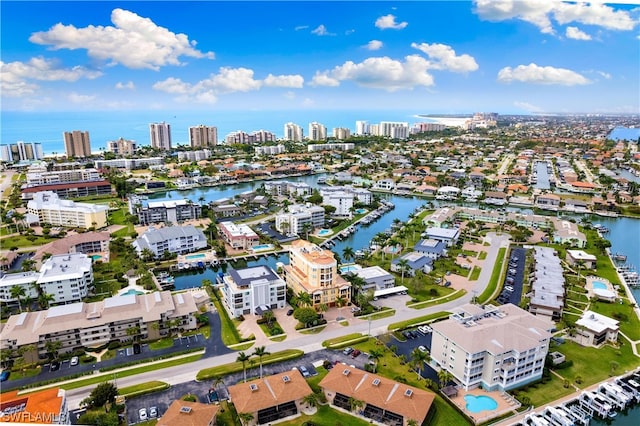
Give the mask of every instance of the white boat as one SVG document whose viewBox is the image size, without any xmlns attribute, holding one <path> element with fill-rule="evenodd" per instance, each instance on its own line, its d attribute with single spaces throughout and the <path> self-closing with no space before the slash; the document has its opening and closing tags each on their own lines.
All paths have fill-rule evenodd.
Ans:
<svg viewBox="0 0 640 426">
<path fill-rule="evenodd" d="M 563 411 L 555 407 L 546 407 L 546 414 L 553 419 L 554 422 L 559 424 L 562 426 L 571 426 L 575 425 L 574 419 L 571 419 L 569 415 Z"/>
</svg>

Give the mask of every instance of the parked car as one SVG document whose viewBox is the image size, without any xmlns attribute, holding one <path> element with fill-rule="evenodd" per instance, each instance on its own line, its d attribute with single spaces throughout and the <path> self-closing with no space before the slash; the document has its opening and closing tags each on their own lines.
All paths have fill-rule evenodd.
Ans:
<svg viewBox="0 0 640 426">
<path fill-rule="evenodd" d="M 348 347 L 344 349 L 343 352 L 344 355 L 350 355 L 354 350 L 353 348 L 349 347 Z"/>
<path fill-rule="evenodd" d="M 512 292 L 514 291 L 514 287 L 510 286 L 506 286 L 504 289 L 505 291 Z"/>
<path fill-rule="evenodd" d="M 358 357 L 361 353 L 361 351 L 356 349 L 357 350 L 354 350 L 351 354 L 352 358 L 354 358 Z"/>
<path fill-rule="evenodd" d="M 8 379 L 10 375 L 10 371 L 6 370 L 3 370 L 0 374 L 0 382 L 4 382 L 4 381 L 8 380 Z"/>
<path fill-rule="evenodd" d="M 517 269 L 509 269 L 509 275 L 515 275 L 517 271 L 515 270 Z"/>
<path fill-rule="evenodd" d="M 293 315 L 294 311 L 294 309 L 289 309 L 286 314 L 288 316 L 289 316 Z"/>
<path fill-rule="evenodd" d="M 79 360 L 78 356 L 73 356 L 70 361 L 70 365 L 73 366 L 78 365 L 79 361 Z"/>
<path fill-rule="evenodd" d="M 134 354 L 140 354 L 141 352 L 141 345 L 139 343 L 135 343 L 134 342 L 133 347 Z"/>
<path fill-rule="evenodd" d="M 60 369 L 60 362 L 56 361 L 53 361 L 50 366 L 50 371 L 56 371 Z"/>
<path fill-rule="evenodd" d="M 149 417 L 154 418 L 158 416 L 158 414 L 157 407 L 153 406 L 149 408 Z"/>
<path fill-rule="evenodd" d="M 425 334 L 431 333 L 433 331 L 431 327 L 427 325 L 423 325 L 418 327 L 418 330 Z"/>
<path fill-rule="evenodd" d="M 307 368 L 303 365 L 302 364 L 299 368 L 299 370 L 305 378 L 310 376 L 310 374 Z"/>
<path fill-rule="evenodd" d="M 139 417 L 141 421 L 144 421 L 148 419 L 148 416 L 146 408 L 143 408 L 139 409 Z"/>
<path fill-rule="evenodd" d="M 418 347 L 419 351 L 427 353 L 425 352 L 427 352 L 427 348 L 425 346 L 421 345 L 419 346 Z"/>
</svg>

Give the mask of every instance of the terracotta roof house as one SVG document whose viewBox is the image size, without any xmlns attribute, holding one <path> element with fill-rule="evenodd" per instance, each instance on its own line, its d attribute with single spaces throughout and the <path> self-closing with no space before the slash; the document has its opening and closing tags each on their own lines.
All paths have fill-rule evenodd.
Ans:
<svg viewBox="0 0 640 426">
<path fill-rule="evenodd" d="M 351 398 L 361 401 L 365 404 L 358 409 L 356 416 L 362 416 L 380 423 L 399 426 L 407 425 L 410 420 L 414 420 L 419 424 L 423 424 L 429 413 L 436 396 L 431 392 L 401 383 L 384 377 L 342 364 L 333 367 L 319 384 L 331 405 L 352 412 Z"/>
<path fill-rule="evenodd" d="M 240 383 L 228 388 L 231 401 L 234 405 L 238 413 L 249 413 L 253 414 L 253 420 L 248 424 L 253 425 L 267 424 L 282 419 L 299 415 L 301 401 L 305 396 L 314 393 L 298 370 L 292 370 L 246 383 Z"/>
<path fill-rule="evenodd" d="M 56 388 L 52 388 L 30 393 L 18 395 L 18 390 L 10 391 L 2 394 L 1 409 L 3 414 L 0 417 L 2 424 L 14 423 L 25 424 L 67 424 L 65 423 L 69 416 L 66 397 L 64 389 Z"/>
<path fill-rule="evenodd" d="M 196 402 L 192 402 L 180 400 L 175 400 L 169 407 L 163 416 L 157 421 L 157 426 L 173 426 L 177 425 L 184 426 L 215 426 L 216 422 L 216 416 L 220 408 L 218 405 L 205 404 Z"/>
</svg>

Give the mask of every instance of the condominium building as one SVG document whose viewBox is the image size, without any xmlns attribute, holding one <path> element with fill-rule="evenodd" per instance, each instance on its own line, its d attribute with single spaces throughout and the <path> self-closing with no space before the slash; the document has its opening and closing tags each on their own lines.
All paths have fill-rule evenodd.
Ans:
<svg viewBox="0 0 640 426">
<path fill-rule="evenodd" d="M 307 147 L 308 152 L 312 152 L 332 150 L 337 150 L 344 151 L 353 150 L 356 144 L 350 143 L 319 143 L 317 144 L 309 144 Z"/>
<path fill-rule="evenodd" d="M 69 182 L 54 184 L 39 185 L 30 187 L 23 188 L 21 192 L 21 198 L 24 200 L 30 200 L 34 198 L 35 193 L 48 191 L 56 193 L 59 197 L 68 199 L 96 195 L 112 195 L 113 189 L 109 181 L 102 179 L 100 180 L 73 182 Z"/>
<path fill-rule="evenodd" d="M 109 247 L 111 236 L 109 232 L 104 231 L 102 232 L 86 232 L 69 235 L 38 247 L 32 259 L 37 263 L 43 260 L 45 254 L 56 255 L 60 255 L 70 253 L 82 253 L 88 255 L 100 256 L 95 258 L 97 260 L 108 261 Z"/>
<path fill-rule="evenodd" d="M 354 202 L 366 205 L 370 205 L 373 201 L 373 194 L 369 190 L 362 188 L 355 188 L 351 186 L 327 186 L 322 189 L 321 193 L 327 194 L 333 192 L 342 192 L 354 195 Z M 341 181 L 351 181 L 351 176 L 347 174 L 340 174 L 345 172 L 339 172 L 334 175 L 336 180 Z"/>
<path fill-rule="evenodd" d="M 480 387 L 488 391 L 497 390 L 506 391 L 540 379 L 542 374 L 551 336 L 550 330 L 554 327 L 553 322 L 537 317 L 513 304 L 508 304 L 497 307 L 490 305 L 483 306 L 467 304 L 460 307 L 446 320 L 432 323 L 433 332 L 431 352 L 432 364 L 451 373 L 465 390 Z"/>
<path fill-rule="evenodd" d="M 37 284 L 43 294 L 52 294 L 54 303 L 66 303 L 78 301 L 87 296 L 89 290 L 93 284 L 92 259 L 83 253 L 68 253 L 52 256 L 45 261 L 38 272 L 31 271 L 7 274 L 0 278 L 0 299 L 4 302 L 14 302 L 18 300 L 12 297 L 11 288 L 17 285 L 25 289 L 25 296 L 36 300 L 40 294 L 33 284 Z"/>
<path fill-rule="evenodd" d="M 26 177 L 26 183 L 29 187 L 33 186 L 84 181 L 95 181 L 104 179 L 103 178 L 96 168 L 85 168 L 83 169 L 60 170 L 56 171 L 44 171 L 40 170 L 27 172 Z"/>
<path fill-rule="evenodd" d="M 312 141 L 321 141 L 326 140 L 327 136 L 327 131 L 325 126 L 317 122 L 309 122 L 309 128 L 308 139 Z"/>
<path fill-rule="evenodd" d="M 225 141 L 228 144 L 249 144 L 265 142 L 275 142 L 277 138 L 274 133 L 268 131 L 262 130 L 258 130 L 260 131 L 255 131 L 250 134 L 243 131 L 239 131 L 230 133 L 226 136 Z"/>
<path fill-rule="evenodd" d="M 286 147 L 282 144 L 277 144 L 279 145 L 261 146 L 257 146 L 253 149 L 255 149 L 255 154 L 258 155 L 274 155 L 281 154 L 286 152 Z"/>
<path fill-rule="evenodd" d="M 77 203 L 73 201 L 61 199 L 55 192 L 49 191 L 38 192 L 33 194 L 33 198 L 27 204 L 28 221 L 57 226 L 100 229 L 107 225 L 107 219 L 108 207 L 104 205 L 85 203 Z"/>
<path fill-rule="evenodd" d="M 367 121 L 360 120 L 356 121 L 355 126 L 356 132 L 355 130 L 356 135 L 366 135 L 370 134 L 369 125 L 368 121 Z"/>
<path fill-rule="evenodd" d="M 107 145 L 106 148 L 108 152 L 111 152 L 119 156 L 129 156 L 134 155 L 137 147 L 136 142 L 132 140 L 127 140 L 123 138 L 119 138 L 118 140 L 112 141 L 107 141 Z"/>
<path fill-rule="evenodd" d="M 207 242 L 206 237 L 203 232 L 192 225 L 176 226 L 158 228 L 151 227 L 131 244 L 139 255 L 147 248 L 153 253 L 156 258 L 163 256 L 165 252 L 173 254 L 184 254 L 200 250 L 207 247 Z"/>
<path fill-rule="evenodd" d="M 63 135 L 66 155 L 67 157 L 84 158 L 91 156 L 91 150 L 89 132 L 85 131 L 74 130 L 70 132 L 64 132 Z"/>
<path fill-rule="evenodd" d="M 609 342 L 614 344 L 618 341 L 619 325 L 619 321 L 601 314 L 588 310 L 583 313 L 581 318 L 575 322 L 576 332 L 572 339 L 583 346 L 587 346 L 600 347 Z"/>
<path fill-rule="evenodd" d="M 169 334 L 171 328 L 186 331 L 197 329 L 198 307 L 208 302 L 208 298 L 205 294 L 188 292 L 173 294 L 169 291 L 163 291 L 139 295 L 121 295 L 107 298 L 101 301 L 88 303 L 81 302 L 57 306 L 38 312 L 24 312 L 10 317 L 0 332 L 0 350 L 16 350 L 29 345 L 24 357 L 34 361 L 46 358 L 47 354 L 46 342 L 60 342 L 61 346 L 59 353 L 63 354 L 78 349 L 103 345 L 115 340 L 122 342 L 130 341 L 134 338 L 129 329 L 139 330 L 139 338 L 153 340 Z"/>
<path fill-rule="evenodd" d="M 145 225 L 164 222 L 176 225 L 181 222 L 200 218 L 202 213 L 202 207 L 198 204 L 188 199 L 159 201 L 150 201 L 145 205 L 141 205 L 137 204 L 137 198 L 129 197 L 129 209 L 130 213 L 137 216 L 140 224 Z"/>
<path fill-rule="evenodd" d="M 296 240 L 291 243 L 290 250 L 290 264 L 284 266 L 286 284 L 297 294 L 304 293 L 310 294 L 313 307 L 323 304 L 329 306 L 335 306 L 338 298 L 345 304 L 350 303 L 351 289 L 351 284 L 337 273 L 337 262 L 332 252 L 305 240 Z"/>
<path fill-rule="evenodd" d="M 337 127 L 339 128 L 333 128 L 333 137 L 339 140 L 349 139 L 351 135 L 350 133 L 350 129 L 342 127 Z"/>
<path fill-rule="evenodd" d="M 261 315 L 265 311 L 271 309 L 280 309 L 286 307 L 286 283 L 277 273 L 267 266 L 260 265 L 255 267 L 237 270 L 231 269 L 225 274 L 222 280 L 222 292 L 225 306 L 232 316 L 237 317 L 242 315 L 251 314 Z"/>
<path fill-rule="evenodd" d="M 396 139 L 406 139 L 409 135 L 409 124 L 406 122 L 388 122 L 384 121 L 379 123 L 378 136 L 382 136 L 391 138 Z"/>
<path fill-rule="evenodd" d="M 256 245 L 259 244 L 259 237 L 247 224 L 237 224 L 228 221 L 219 223 L 218 227 L 225 242 L 227 242 L 234 250 L 247 250 Z"/>
<path fill-rule="evenodd" d="M 284 195 L 299 196 L 303 197 L 307 195 L 311 195 L 313 192 L 313 188 L 309 184 L 302 182 L 278 181 L 268 181 L 264 183 L 264 188 L 266 192 L 271 194 L 280 196 Z"/>
<path fill-rule="evenodd" d="M 25 393 L 17 389 L 11 391 L 3 392 L 2 397 L 2 410 L 0 416 L 0 420 L 5 424 L 54 424 L 65 425 L 70 424 L 70 420 L 65 390 L 57 387 Z"/>
<path fill-rule="evenodd" d="M 191 148 L 212 147 L 216 147 L 218 138 L 217 131 L 217 127 L 213 126 L 209 126 L 199 125 L 200 126 L 189 127 L 189 139 Z"/>
<path fill-rule="evenodd" d="M 40 160 L 44 158 L 42 147 L 41 143 L 26 143 L 22 141 L 18 141 L 17 143 L 5 145 L 7 144 L 0 145 L 0 160 L 6 162 L 12 162 L 29 161 Z"/>
<path fill-rule="evenodd" d="M 443 124 L 422 122 L 420 123 L 415 123 L 411 129 L 411 133 L 413 134 L 425 132 L 436 131 L 441 131 L 446 130 L 447 126 Z"/>
<path fill-rule="evenodd" d="M 301 235 L 314 229 L 323 227 L 325 223 L 325 211 L 323 207 L 309 204 L 302 205 L 300 204 L 294 204 L 287 207 L 286 211 L 281 211 L 276 214 L 275 226 L 278 231 L 284 234 L 294 234 Z"/>
<path fill-rule="evenodd" d="M 563 312 L 565 291 L 565 287 L 564 271 L 557 253 L 554 249 L 547 247 L 534 247 L 534 257 L 535 267 L 531 281 L 531 294 L 529 306 L 529 312 L 541 316 L 548 316 L 555 320 L 562 318 Z"/>
<path fill-rule="evenodd" d="M 321 190 L 320 193 L 323 199 L 322 204 L 335 207 L 335 212 L 332 214 L 337 217 L 345 217 L 350 219 L 353 213 L 354 199 L 354 195 L 353 193 L 341 190 L 337 191 L 333 190 Z"/>
<path fill-rule="evenodd" d="M 179 161 L 200 161 L 205 160 L 212 157 L 214 151 L 207 149 L 200 149 L 202 150 L 188 151 L 180 151 L 177 153 Z"/>
<path fill-rule="evenodd" d="M 289 122 L 284 125 L 284 135 L 283 139 L 289 141 L 300 142 L 303 140 L 304 136 L 303 132 L 303 128 L 295 123 Z"/>
<path fill-rule="evenodd" d="M 164 159 L 161 157 L 147 157 L 143 158 L 135 158 L 133 159 L 127 158 L 108 160 L 96 160 L 94 163 L 95 167 L 99 169 L 104 167 L 121 168 L 125 169 L 130 170 L 141 168 L 148 168 L 152 166 L 158 166 L 164 164 Z"/>
<path fill-rule="evenodd" d="M 160 150 L 172 150 L 171 125 L 165 122 L 159 123 L 149 123 L 150 135 L 150 141 L 151 147 Z"/>
<path fill-rule="evenodd" d="M 358 265 L 354 265 L 354 268 L 349 272 L 362 278 L 364 282 L 360 290 L 364 292 L 371 290 L 376 291 L 395 287 L 395 277 L 378 265 L 363 268 Z"/>
</svg>

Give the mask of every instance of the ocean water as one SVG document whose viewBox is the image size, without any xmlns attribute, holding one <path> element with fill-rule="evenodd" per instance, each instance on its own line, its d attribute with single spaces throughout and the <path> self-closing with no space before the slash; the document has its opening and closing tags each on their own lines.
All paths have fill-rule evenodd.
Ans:
<svg viewBox="0 0 640 426">
<path fill-rule="evenodd" d="M 609 134 L 608 138 L 614 140 L 626 140 L 639 142 L 640 138 L 640 128 L 615 127 Z"/>
<path fill-rule="evenodd" d="M 301 126 L 307 135 L 309 123 L 315 121 L 327 126 L 327 135 L 332 135 L 333 128 L 338 127 L 348 128 L 355 133 L 355 122 L 361 119 L 375 124 L 384 121 L 394 121 L 407 122 L 411 125 L 416 122 L 429 122 L 434 120 L 417 117 L 424 112 L 408 111 L 344 111 L 340 110 L 248 111 L 203 111 L 170 113 L 162 111 L 54 112 L 22 112 L 0 111 L 1 130 L 0 135 L 0 143 L 13 143 L 20 141 L 42 143 L 44 154 L 64 152 L 62 133 L 66 131 L 81 130 L 89 132 L 92 151 L 97 152 L 106 146 L 106 142 L 120 138 L 135 140 L 140 146 L 149 145 L 149 123 L 165 121 L 171 125 L 173 145 L 188 144 L 188 128 L 202 124 L 218 127 L 218 138 L 221 142 L 227 134 L 240 130 L 250 133 L 256 130 L 266 130 L 274 133 L 278 137 L 282 137 L 285 122 L 293 122 Z"/>
</svg>

